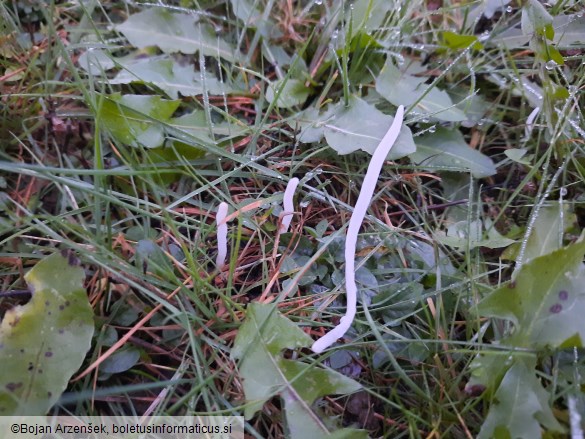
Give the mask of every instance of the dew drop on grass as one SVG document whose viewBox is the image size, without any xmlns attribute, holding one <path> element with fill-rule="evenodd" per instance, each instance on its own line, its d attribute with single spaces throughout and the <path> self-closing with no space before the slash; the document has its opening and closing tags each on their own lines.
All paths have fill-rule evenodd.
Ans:
<svg viewBox="0 0 585 439">
<path fill-rule="evenodd" d="M 546 62 L 545 67 L 548 70 L 553 70 L 556 66 L 557 68 L 557 63 L 553 60 L 550 60 Z"/>
<path fill-rule="evenodd" d="M 323 0 L 315 0 L 315 4 L 317 5 L 321 5 L 323 4 Z"/>
<path fill-rule="evenodd" d="M 318 175 L 322 174 L 323 173 L 323 169 L 321 168 L 316 168 L 314 171 L 315 174 Z"/>
<path fill-rule="evenodd" d="M 513 7 L 511 6 L 507 6 L 506 11 L 506 12 L 511 13 L 513 12 Z"/>
<path fill-rule="evenodd" d="M 431 133 L 437 132 L 436 131 L 436 126 L 432 125 L 434 126 L 429 127 L 428 131 Z"/>
</svg>

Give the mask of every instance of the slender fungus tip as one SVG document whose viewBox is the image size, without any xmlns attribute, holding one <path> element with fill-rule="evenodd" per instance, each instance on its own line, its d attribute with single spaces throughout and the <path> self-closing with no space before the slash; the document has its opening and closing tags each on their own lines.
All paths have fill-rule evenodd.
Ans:
<svg viewBox="0 0 585 439">
<path fill-rule="evenodd" d="M 225 265 L 225 261 L 227 256 L 227 233 L 228 231 L 227 224 L 225 221 L 228 211 L 228 204 L 222 201 L 218 206 L 216 214 L 217 234 L 217 241 L 218 251 L 216 261 L 216 267 L 220 269 Z"/>
<path fill-rule="evenodd" d="M 326 346 L 323 345 L 322 340 L 323 339 L 319 339 L 312 344 L 311 349 L 313 352 L 318 354 L 322 353 Z"/>
</svg>

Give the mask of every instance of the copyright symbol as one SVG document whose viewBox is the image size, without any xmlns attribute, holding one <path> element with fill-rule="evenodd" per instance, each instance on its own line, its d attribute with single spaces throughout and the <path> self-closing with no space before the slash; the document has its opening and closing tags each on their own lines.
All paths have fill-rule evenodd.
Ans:
<svg viewBox="0 0 585 439">
<path fill-rule="evenodd" d="M 15 434 L 19 433 L 20 429 L 18 424 L 12 424 L 11 427 L 11 432 Z"/>
</svg>

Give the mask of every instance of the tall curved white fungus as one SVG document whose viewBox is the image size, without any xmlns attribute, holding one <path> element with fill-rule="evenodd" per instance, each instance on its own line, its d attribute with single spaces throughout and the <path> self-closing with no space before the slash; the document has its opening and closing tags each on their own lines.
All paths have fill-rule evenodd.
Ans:
<svg viewBox="0 0 585 439">
<path fill-rule="evenodd" d="M 295 177 L 289 181 L 285 190 L 283 201 L 283 209 L 282 218 L 279 230 L 279 233 L 285 233 L 288 231 L 292 218 L 294 212 L 293 199 L 294 194 L 299 183 L 299 179 Z"/>
<path fill-rule="evenodd" d="M 382 166 L 387 156 L 398 137 L 402 126 L 404 114 L 404 108 L 401 104 L 397 110 L 393 123 L 373 154 L 367 170 L 361 190 L 348 226 L 345 248 L 345 275 L 347 302 L 346 314 L 342 317 L 339 324 L 329 332 L 314 342 L 311 348 L 313 352 L 320 353 L 329 347 L 345 334 L 352 324 L 355 317 L 357 304 L 357 287 L 355 281 L 355 256 L 358 233 L 373 195 Z"/>
<path fill-rule="evenodd" d="M 228 230 L 227 223 L 225 220 L 228 210 L 228 204 L 222 201 L 218 206 L 216 215 L 217 233 L 217 241 L 218 251 L 216 259 L 216 265 L 217 269 L 221 269 L 225 264 L 227 253 L 227 234 Z"/>
</svg>

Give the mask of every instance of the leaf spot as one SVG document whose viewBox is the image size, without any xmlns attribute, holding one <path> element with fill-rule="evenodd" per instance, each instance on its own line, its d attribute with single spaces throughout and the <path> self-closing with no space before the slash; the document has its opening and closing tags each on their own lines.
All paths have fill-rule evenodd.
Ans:
<svg viewBox="0 0 585 439">
<path fill-rule="evenodd" d="M 560 313 L 562 309 L 562 305 L 558 303 L 553 305 L 549 308 L 549 311 L 554 314 Z"/>
<path fill-rule="evenodd" d="M 34 368 L 34 366 L 32 362 L 29 362 L 28 368 L 27 369 L 28 371 L 32 371 Z"/>
<path fill-rule="evenodd" d="M 48 358 L 53 356 L 53 353 L 50 351 L 46 351 L 44 355 Z"/>
<path fill-rule="evenodd" d="M 21 382 L 18 383 L 10 382 L 11 383 L 7 383 L 5 387 L 9 392 L 13 392 L 17 390 L 18 388 L 22 387 L 23 383 Z"/>
<path fill-rule="evenodd" d="M 568 291 L 564 290 L 560 290 L 558 294 L 560 300 L 564 300 L 563 301 L 568 299 L 569 295 Z"/>
</svg>

